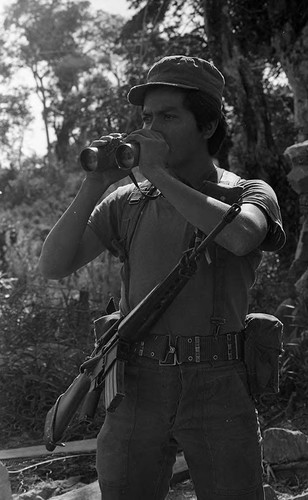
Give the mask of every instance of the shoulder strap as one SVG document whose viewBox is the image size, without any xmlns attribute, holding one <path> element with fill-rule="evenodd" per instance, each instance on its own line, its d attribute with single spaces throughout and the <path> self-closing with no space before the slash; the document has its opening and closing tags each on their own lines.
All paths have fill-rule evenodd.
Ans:
<svg viewBox="0 0 308 500">
<path fill-rule="evenodd" d="M 220 328 L 226 321 L 224 316 L 225 296 L 225 268 L 227 253 L 225 249 L 216 244 L 215 245 L 215 253 L 213 261 L 214 269 L 213 298 L 213 308 L 211 320 L 213 327 L 213 332 L 214 336 L 218 336 Z M 232 172 L 223 169 L 217 168 L 218 172 L 218 184 L 223 184 L 233 188 L 237 185 L 241 178 Z M 235 194 L 241 195 L 240 192 Z"/>
<path fill-rule="evenodd" d="M 123 210 L 121 214 L 121 218 L 119 222 L 120 240 L 117 244 L 120 250 L 119 254 L 121 259 L 124 264 L 121 273 L 125 289 L 125 296 L 126 308 L 129 309 L 129 294 L 130 272 L 130 268 L 128 258 L 129 251 L 132 240 L 145 207 L 149 200 L 153 200 L 160 195 L 160 193 L 155 186 L 147 180 L 141 183 L 140 182 L 138 189 L 136 186 L 128 196 L 124 204 Z M 153 196 L 155 192 L 157 196 Z"/>
<path fill-rule="evenodd" d="M 124 205 L 123 211 L 121 215 L 120 226 L 121 243 L 124 249 L 125 257 L 128 255 L 129 249 L 136 229 L 144 208 L 148 201 L 160 195 L 160 193 L 155 186 L 148 181 L 140 182 L 139 188 L 135 187 L 128 197 Z M 155 197 L 154 195 L 155 191 L 157 192 Z"/>
</svg>

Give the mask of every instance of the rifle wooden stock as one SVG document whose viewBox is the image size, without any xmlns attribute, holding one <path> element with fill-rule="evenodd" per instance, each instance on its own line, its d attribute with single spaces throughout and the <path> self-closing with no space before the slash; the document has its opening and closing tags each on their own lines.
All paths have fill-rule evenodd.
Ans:
<svg viewBox="0 0 308 500">
<path fill-rule="evenodd" d="M 61 445 L 61 441 L 65 432 L 77 410 L 89 390 L 91 383 L 89 376 L 85 372 L 79 374 L 65 392 L 59 396 L 56 402 L 47 414 L 45 422 L 44 437 L 46 449 L 49 451 L 53 451 L 57 445 Z"/>
<path fill-rule="evenodd" d="M 107 411 L 115 411 L 125 395 L 124 372 L 126 363 L 130 357 L 130 349 L 132 344 L 143 339 L 158 319 L 184 287 L 190 278 L 197 271 L 197 261 L 206 248 L 215 238 L 219 232 L 239 214 L 241 209 L 239 205 L 233 204 L 219 223 L 200 244 L 197 248 L 191 249 L 184 253 L 180 261 L 160 284 L 158 284 L 125 318 L 114 317 L 112 326 L 102 335 L 90 357 L 80 367 L 81 372 L 64 394 L 60 396 L 54 406 L 47 414 L 45 428 L 45 439 L 46 447 L 50 452 L 59 443 L 74 414 L 88 392 L 91 384 L 88 402 L 93 413 L 94 404 L 99 401 L 97 397 L 104 385 L 105 391 L 105 404 Z M 97 391 L 96 395 L 90 392 Z"/>
</svg>

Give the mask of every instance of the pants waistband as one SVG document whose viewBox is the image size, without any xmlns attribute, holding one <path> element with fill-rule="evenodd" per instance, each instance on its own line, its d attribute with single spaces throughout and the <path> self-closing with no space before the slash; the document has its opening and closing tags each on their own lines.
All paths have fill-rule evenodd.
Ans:
<svg viewBox="0 0 308 500">
<path fill-rule="evenodd" d="M 186 337 L 180 336 L 150 335 L 143 341 L 135 343 L 133 347 L 133 351 L 136 355 L 148 357 L 158 361 L 162 365 L 173 365 L 185 363 L 213 362 L 218 361 L 239 360 L 243 359 L 244 348 L 243 341 L 243 336 L 241 332 L 233 332 L 215 336 L 196 336 Z"/>
</svg>

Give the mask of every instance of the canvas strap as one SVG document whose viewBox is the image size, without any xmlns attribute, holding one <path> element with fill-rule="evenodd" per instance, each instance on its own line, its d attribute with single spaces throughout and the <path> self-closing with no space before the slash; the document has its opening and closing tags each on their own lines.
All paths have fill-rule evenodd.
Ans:
<svg viewBox="0 0 308 500">
<path fill-rule="evenodd" d="M 213 337 L 217 337 L 219 335 L 221 327 L 226 323 L 225 314 L 225 309 L 226 291 L 225 282 L 226 264 L 228 256 L 228 252 L 224 248 L 217 244 L 214 244 L 215 248 L 214 252 L 214 256 L 212 264 L 214 267 L 213 278 L 213 307 L 211 319 Z M 222 169 L 218 169 L 218 183 L 222 185 L 226 185 L 230 187 L 234 187 L 238 184 L 240 177 L 233 173 Z M 235 196 L 237 196 L 238 192 L 234 192 Z"/>
<path fill-rule="evenodd" d="M 124 207 L 119 223 L 121 239 L 117 244 L 117 247 L 120 259 L 123 263 L 122 275 L 122 279 L 124 283 L 126 308 L 129 309 L 129 294 L 130 272 L 128 257 L 132 240 L 146 205 L 151 200 L 155 199 L 160 195 L 160 191 L 152 184 L 148 181 L 144 181 L 137 190 L 137 187 L 130 193 Z"/>
</svg>

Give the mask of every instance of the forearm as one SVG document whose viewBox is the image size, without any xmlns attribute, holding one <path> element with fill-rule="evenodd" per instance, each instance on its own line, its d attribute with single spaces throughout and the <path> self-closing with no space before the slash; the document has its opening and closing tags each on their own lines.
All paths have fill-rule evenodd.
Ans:
<svg viewBox="0 0 308 500">
<path fill-rule="evenodd" d="M 109 187 L 90 179 L 85 179 L 82 184 L 79 191 L 74 200 L 50 232 L 45 241 L 42 250 L 39 263 L 39 268 L 42 274 L 47 278 L 58 279 L 67 275 L 76 270 L 88 258 L 81 256 L 79 257 L 80 263 L 76 261 L 76 256 L 82 252 L 81 245 L 82 240 L 87 224 L 89 217 L 102 194 Z"/>
<path fill-rule="evenodd" d="M 223 216 L 230 208 L 228 204 L 199 192 L 174 177 L 165 169 L 160 168 L 151 170 L 151 180 L 161 191 L 166 198 L 191 224 L 207 234 L 220 222 Z M 260 244 L 266 233 L 266 218 L 260 213 L 256 218 L 254 213 L 250 213 L 250 206 L 243 204 L 241 213 L 233 220 L 231 224 L 226 226 L 216 238 L 217 243 L 233 253 L 237 255 L 244 255 Z"/>
</svg>

